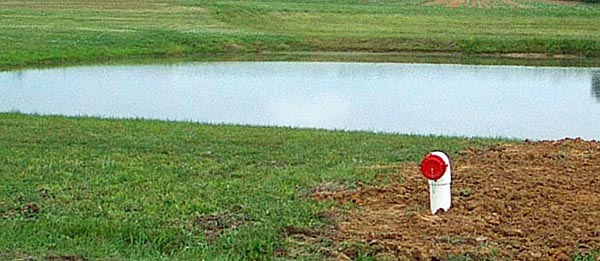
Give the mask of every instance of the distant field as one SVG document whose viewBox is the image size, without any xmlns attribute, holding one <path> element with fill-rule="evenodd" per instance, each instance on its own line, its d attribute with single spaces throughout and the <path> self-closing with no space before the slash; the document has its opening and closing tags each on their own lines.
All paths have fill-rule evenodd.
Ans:
<svg viewBox="0 0 600 261">
<path fill-rule="evenodd" d="M 268 59 L 276 54 L 286 60 L 309 59 L 315 55 L 325 55 L 334 60 L 360 59 L 379 60 L 402 60 L 405 56 L 417 62 L 428 57 L 438 57 L 442 61 L 469 62 L 468 57 L 511 58 L 501 63 L 514 63 L 523 58 L 541 59 L 598 65 L 600 58 L 600 9 L 599 5 L 552 1 L 504 0 L 353 1 L 349 0 L 331 2 L 313 1 L 193 1 L 189 0 L 113 1 L 68 1 L 56 0 L 40 1 L 0 1 L 0 69 L 81 63 L 122 62 L 163 59 L 205 60 L 215 56 L 227 56 L 226 59 Z"/>
</svg>

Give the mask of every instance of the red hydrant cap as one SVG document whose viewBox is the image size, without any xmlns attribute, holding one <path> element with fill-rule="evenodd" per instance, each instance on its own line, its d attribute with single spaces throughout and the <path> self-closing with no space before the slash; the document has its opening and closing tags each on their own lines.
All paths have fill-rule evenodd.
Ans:
<svg viewBox="0 0 600 261">
<path fill-rule="evenodd" d="M 427 179 L 436 181 L 442 177 L 446 170 L 447 165 L 442 158 L 436 155 L 430 154 L 425 157 L 421 163 L 420 168 L 422 173 Z"/>
</svg>

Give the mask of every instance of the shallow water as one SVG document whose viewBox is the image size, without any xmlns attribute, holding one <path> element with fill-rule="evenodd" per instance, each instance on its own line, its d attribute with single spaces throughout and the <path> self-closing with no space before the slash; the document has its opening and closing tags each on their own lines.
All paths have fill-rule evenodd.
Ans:
<svg viewBox="0 0 600 261">
<path fill-rule="evenodd" d="M 565 137 L 582 137 L 586 139 L 600 139 L 600 69 L 586 69 L 408 64 L 352 63 L 243 62 L 225 63 L 188 63 L 172 65 L 112 66 L 71 67 L 67 68 L 17 71 L 0 73 L 0 112 L 15 111 L 28 113 L 179 120 L 200 122 L 303 127 L 403 133 L 493 137 L 497 136 L 536 139 L 557 139 Z"/>
</svg>

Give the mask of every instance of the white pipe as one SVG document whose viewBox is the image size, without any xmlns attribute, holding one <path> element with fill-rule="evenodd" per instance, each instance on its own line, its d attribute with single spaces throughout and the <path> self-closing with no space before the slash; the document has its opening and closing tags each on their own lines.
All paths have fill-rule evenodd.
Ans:
<svg viewBox="0 0 600 261">
<path fill-rule="evenodd" d="M 430 210 L 434 215 L 441 209 L 446 212 L 450 209 L 451 205 L 451 184 L 452 178 L 450 160 L 448 156 L 443 152 L 439 151 L 435 151 L 430 154 L 440 157 L 446 164 L 446 169 L 443 175 L 437 180 L 428 180 L 430 193 Z"/>
</svg>

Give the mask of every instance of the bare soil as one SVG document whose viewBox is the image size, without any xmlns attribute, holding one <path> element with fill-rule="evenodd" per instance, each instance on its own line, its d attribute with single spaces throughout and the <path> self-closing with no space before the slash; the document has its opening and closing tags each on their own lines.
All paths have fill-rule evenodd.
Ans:
<svg viewBox="0 0 600 261">
<path fill-rule="evenodd" d="M 567 139 L 558 141 L 526 142 L 519 144 L 507 144 L 483 150 L 470 148 L 453 161 L 453 195 L 452 208 L 446 213 L 430 214 L 429 209 L 429 198 L 427 181 L 420 173 L 416 163 L 394 166 L 373 166 L 379 168 L 391 167 L 395 169 L 393 183 L 381 186 L 363 186 L 353 190 L 331 189 L 316 189 L 312 195 L 317 200 L 331 199 L 357 206 L 345 211 L 335 210 L 331 214 L 336 226 L 324 234 L 334 243 L 327 252 L 335 259 L 350 259 L 362 254 L 384 259 L 431 260 L 465 256 L 475 259 L 560 260 L 572 259 L 575 254 L 584 254 L 600 250 L 600 142 L 577 139 Z"/>
<path fill-rule="evenodd" d="M 526 3 L 521 1 L 507 0 L 426 0 L 422 3 L 425 5 L 436 5 L 443 6 L 451 8 L 468 7 L 475 8 L 495 8 L 503 6 L 511 7 L 524 8 L 530 8 L 530 4 L 534 2 L 538 2 L 542 3 L 560 5 L 574 5 L 577 3 L 575 1 L 561 0 L 541 0 L 533 1 Z"/>
</svg>

